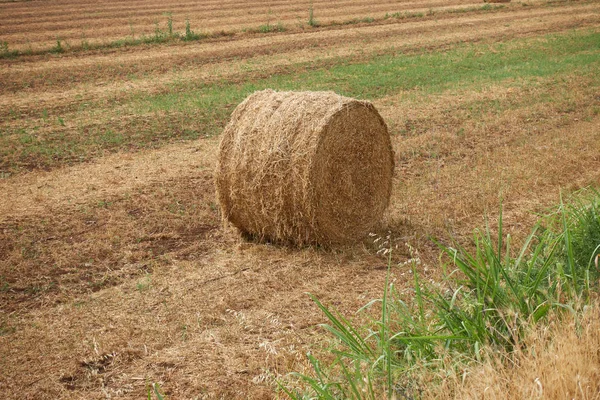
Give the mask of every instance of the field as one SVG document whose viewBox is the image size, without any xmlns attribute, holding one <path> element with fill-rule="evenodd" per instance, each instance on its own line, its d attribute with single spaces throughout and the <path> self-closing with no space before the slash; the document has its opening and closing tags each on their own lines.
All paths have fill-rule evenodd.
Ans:
<svg viewBox="0 0 600 400">
<path fill-rule="evenodd" d="M 537 218 L 579 189 L 600 184 L 600 0 L 521 0 L 500 4 L 456 0 L 216 1 L 194 2 L 98 0 L 0 0 L 0 283 L 0 390 L 6 398 L 142 398 L 154 382 L 171 398 L 282 398 L 275 382 L 290 372 L 310 370 L 305 353 L 323 354 L 330 340 L 318 325 L 326 321 L 307 293 L 348 316 L 383 292 L 388 264 L 377 237 L 393 240 L 393 276 L 399 288 L 413 284 L 402 263 L 411 257 L 411 247 L 419 251 L 422 279 L 439 279 L 440 251 L 429 238 L 467 243 L 474 229 L 496 221 L 502 204 L 505 231 L 521 242 Z M 355 246 L 331 249 L 309 248 L 297 249 L 246 241 L 222 225 L 212 179 L 220 133 L 236 105 L 253 91 L 265 88 L 288 90 L 328 90 L 373 102 L 390 128 L 396 163 L 391 204 L 383 229 Z"/>
</svg>

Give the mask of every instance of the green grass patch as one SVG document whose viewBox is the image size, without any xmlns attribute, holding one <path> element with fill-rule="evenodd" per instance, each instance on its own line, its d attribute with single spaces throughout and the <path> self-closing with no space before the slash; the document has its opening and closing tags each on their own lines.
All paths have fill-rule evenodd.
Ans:
<svg viewBox="0 0 600 400">
<path fill-rule="evenodd" d="M 9 44 L 5 41 L 1 42 L 0 43 L 0 59 L 5 58 L 14 58 L 20 55 L 20 52 L 17 50 L 13 50 L 9 49 Z"/>
<path fill-rule="evenodd" d="M 244 32 L 258 33 L 262 33 L 262 34 L 266 33 L 279 32 L 284 32 L 288 29 L 281 23 L 274 24 L 268 23 L 267 23 L 255 28 L 246 28 L 245 27 Z"/>
<path fill-rule="evenodd" d="M 373 17 L 363 17 L 361 18 L 355 18 L 341 22 L 332 21 L 329 25 L 344 25 L 363 24 L 367 24 L 375 22 L 377 19 Z M 383 18 L 386 19 L 388 18 Z"/>
<path fill-rule="evenodd" d="M 312 0 L 311 1 L 309 6 L 309 10 L 308 25 L 311 27 L 317 27 L 320 25 L 318 21 L 315 19 L 314 10 L 314 5 Z"/>
<path fill-rule="evenodd" d="M 151 97 L 141 96 L 137 101 L 139 112 L 182 110 L 197 108 L 208 110 L 225 108 L 229 109 L 228 105 L 237 104 L 252 92 L 266 88 L 281 90 L 332 90 L 344 95 L 358 98 L 375 99 L 391 95 L 401 91 L 416 90 L 434 93 L 466 85 L 475 88 L 506 80 L 541 78 L 566 73 L 571 73 L 575 70 L 582 71 L 597 70 L 600 59 L 600 32 L 582 32 L 548 36 L 544 40 L 534 39 L 514 41 L 506 44 L 482 45 L 462 45 L 454 50 L 407 56 L 402 54 L 380 56 L 366 63 L 352 64 L 340 64 L 328 69 L 321 69 L 293 75 L 277 75 L 270 78 L 242 84 L 215 84 L 193 91 L 163 94 Z M 213 116 L 223 117 L 228 114 L 224 112 Z"/>
</svg>

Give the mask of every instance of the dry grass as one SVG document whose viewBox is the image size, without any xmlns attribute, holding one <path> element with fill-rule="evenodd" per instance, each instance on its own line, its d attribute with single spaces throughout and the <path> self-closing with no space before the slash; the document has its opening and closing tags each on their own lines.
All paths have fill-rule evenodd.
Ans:
<svg viewBox="0 0 600 400">
<path fill-rule="evenodd" d="M 593 115 L 593 108 L 596 103 L 595 87 L 589 85 L 585 77 L 575 77 L 558 86 L 541 81 L 537 88 L 525 88 L 517 86 L 489 87 L 482 91 L 428 96 L 431 102 L 424 107 L 420 96 L 411 99 L 402 95 L 390 97 L 375 103 L 392 129 L 403 131 L 403 136 L 394 140 L 398 178 L 395 184 L 392 199 L 404 198 L 413 200 L 399 202 L 392 200 L 391 215 L 396 216 L 404 223 L 418 224 L 419 230 L 438 236 L 451 232 L 459 237 L 482 225 L 484 214 L 495 215 L 502 200 L 506 228 L 515 233 L 527 230 L 536 220 L 536 215 L 559 201 L 559 187 L 569 192 L 600 182 L 598 163 L 600 159 L 587 141 L 598 137 L 598 118 Z M 543 103 L 545 96 L 555 97 L 558 101 Z M 497 108 L 497 104 L 507 104 L 507 109 Z"/>
<path fill-rule="evenodd" d="M 0 243 L 2 279 L 8 286 L 0 292 L 0 306 L 6 313 L 71 301 L 74 297 L 99 291 L 145 274 L 149 274 L 168 263 L 166 255 L 179 259 L 192 259 L 200 257 L 217 243 L 221 246 L 227 243 L 219 229 L 220 218 L 214 202 L 212 177 L 209 170 L 184 179 L 170 178 L 158 183 L 85 202 L 68 208 L 58 207 L 47 213 L 25 215 L 0 222 Z"/>
<path fill-rule="evenodd" d="M 270 398 L 273 377 L 299 367 L 315 335 L 312 325 L 322 320 L 304 293 L 310 292 L 344 312 L 351 312 L 381 293 L 386 261 L 375 255 L 377 248 L 371 245 L 328 254 L 310 249 L 293 251 L 271 246 L 245 243 L 218 229 L 220 216 L 211 209 L 214 190 L 211 176 L 217 150 L 217 140 L 203 140 L 193 145 L 179 144 L 135 155 L 118 154 L 87 164 L 17 176 L 2 182 L 2 231 L 3 255 L 0 259 L 2 304 L 2 385 L 23 398 L 101 398 L 103 389 L 116 396 L 138 398 L 144 394 L 146 381 L 158 381 L 172 396 L 190 397 L 204 392 L 206 398 L 231 397 Z M 568 191 L 600 181 L 600 161 L 595 143 L 600 140 L 600 119 L 588 115 L 595 93 L 581 76 L 553 89 L 570 93 L 562 103 L 519 104 L 517 100 L 531 95 L 526 89 L 493 87 L 484 92 L 441 94 L 425 103 L 418 97 L 394 96 L 375 103 L 386 120 L 397 127 L 407 123 L 420 128 L 392 138 L 400 171 L 394 179 L 389 227 L 398 240 L 416 245 L 427 268 L 426 278 L 436 277 L 437 251 L 427 245 L 426 235 L 445 236 L 447 228 L 459 237 L 468 235 L 474 226 L 480 226 L 486 209 L 495 216 L 501 192 L 504 199 L 507 229 L 517 235 L 529 230 L 532 213 L 556 204 L 561 187 Z M 476 103 L 490 101 L 513 105 L 508 109 L 477 116 L 477 124 L 466 119 Z M 457 135 L 464 120 L 465 136 Z M 565 114 L 566 104 L 572 104 L 574 110 Z M 399 262 L 409 255 L 396 253 Z M 448 118 L 451 103 L 454 119 Z M 541 85 L 540 94 L 550 93 Z M 212 229 L 199 231 L 204 224 Z"/>
<path fill-rule="evenodd" d="M 146 381 L 157 381 L 174 397 L 189 397 L 203 393 L 205 398 L 231 397 L 270 398 L 273 377 L 304 365 L 303 355 L 315 337 L 313 325 L 322 319 L 305 294 L 310 292 L 347 314 L 380 294 L 387 261 L 375 255 L 377 247 L 358 247 L 340 252 L 325 252 L 309 249 L 294 251 L 272 246 L 246 243 L 218 229 L 220 217 L 209 207 L 214 189 L 208 167 L 205 173 L 143 184 L 138 188 L 96 197 L 88 194 L 87 211 L 75 212 L 69 204 L 88 188 L 74 184 L 68 195 L 41 197 L 55 203 L 49 214 L 40 207 L 29 219 L 5 221 L 3 243 L 11 243 L 10 259 L 0 265 L 4 279 L 2 330 L 2 383 L 9 393 L 19 393 L 21 398 L 101 398 L 103 391 L 130 399 L 144 395 Z M 505 201 L 514 234 L 530 228 L 521 216 L 557 203 L 558 187 L 597 182 L 600 167 L 595 148 L 600 120 L 589 122 L 572 123 L 545 131 L 536 137 L 554 144 L 545 151 L 531 152 L 536 141 L 518 121 L 513 128 L 517 145 L 499 146 L 496 137 L 483 138 L 476 148 L 465 149 L 458 160 L 444 155 L 447 185 L 463 185 L 462 189 L 442 196 L 430 180 L 439 169 L 439 158 L 432 164 L 427 155 L 417 155 L 414 162 L 422 169 L 418 175 L 400 174 L 395 180 L 391 213 L 393 234 L 402 242 L 417 243 L 427 269 L 424 278 L 436 277 L 437 251 L 425 245 L 426 234 L 445 231 L 443 216 L 454 219 L 453 232 L 466 236 L 482 220 L 482 211 L 497 200 L 497 191 L 483 188 L 475 173 L 466 174 L 461 166 L 467 161 L 488 175 L 500 169 L 513 189 L 506 191 Z M 86 171 L 99 166 L 80 165 L 47 178 L 73 177 L 76 170 L 84 181 Z M 51 281 L 59 283 L 49 290 L 22 292 L 11 287 L 46 286 Z M 208 140 L 200 155 L 216 151 L 216 142 Z M 169 157 L 156 157 L 156 168 L 169 166 Z M 517 161 L 508 168 L 506 152 L 510 148 Z M 394 143 L 397 151 L 409 145 L 397 137 Z M 37 252 L 19 252 L 32 243 Z M 197 230 L 206 224 L 213 227 L 204 234 Z M 43 174 L 32 187 L 44 186 Z M 131 159 L 129 168 L 136 170 L 136 158 Z M 56 261 L 63 263 L 63 269 L 52 268 Z M 549 169 L 551 163 L 570 167 Z M 396 253 L 399 262 L 409 255 Z M 537 192 L 527 191 L 534 181 Z M 85 267 L 88 258 L 97 260 Z M 417 141 L 413 151 L 423 146 Z M 53 190 L 61 190 L 57 180 Z"/>
<path fill-rule="evenodd" d="M 380 221 L 389 202 L 394 162 L 387 126 L 372 104 L 337 95 L 332 92 L 279 92 L 264 90 L 251 95 L 237 107 L 222 135 L 216 174 L 216 187 L 224 218 L 248 235 L 263 239 L 300 245 L 319 243 L 325 245 L 347 243 L 365 237 Z"/>
<path fill-rule="evenodd" d="M 529 334 L 523 344 L 524 350 L 512 355 L 498 354 L 481 364 L 468 368 L 463 376 L 453 376 L 446 379 L 441 386 L 434 391 L 425 394 L 424 398 L 439 399 L 516 399 L 575 399 L 588 400 L 600 398 L 600 317 L 598 303 L 586 310 L 583 316 L 576 319 L 569 315 L 565 320 L 554 320 L 547 326 L 540 327 Z"/>
<path fill-rule="evenodd" d="M 309 0 L 295 1 L 282 1 L 268 5 L 261 1 L 211 3 L 203 4 L 146 1 L 139 4 L 117 1 L 101 7 L 95 3 L 73 5 L 70 0 L 62 0 L 51 4 L 41 4 L 24 2 L 12 3 L 0 3 L 0 9 L 5 17 L 0 23 L 0 31 L 10 47 L 24 50 L 54 47 L 58 38 L 63 41 L 63 47 L 82 47 L 84 42 L 90 45 L 127 38 L 155 35 L 157 28 L 166 35 L 168 17 L 172 18 L 174 32 L 183 32 L 185 21 L 189 20 L 194 31 L 212 35 L 224 31 L 237 33 L 266 24 L 283 24 L 288 28 L 308 29 L 308 9 L 312 5 L 320 23 L 324 24 L 362 18 L 366 15 L 382 17 L 387 13 L 406 12 L 422 12 L 434 8 L 457 8 L 474 6 L 471 0 L 453 0 L 442 3 L 434 0 L 403 4 L 388 0 L 377 0 L 366 5 L 363 0 L 315 2 Z M 68 8 L 70 13 L 63 12 Z"/>
</svg>

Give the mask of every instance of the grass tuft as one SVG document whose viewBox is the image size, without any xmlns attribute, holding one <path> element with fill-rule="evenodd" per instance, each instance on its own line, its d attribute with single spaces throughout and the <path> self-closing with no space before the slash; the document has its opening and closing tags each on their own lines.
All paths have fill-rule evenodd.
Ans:
<svg viewBox="0 0 600 400">
<path fill-rule="evenodd" d="M 161 388 L 159 384 L 160 383 L 153 383 L 147 387 L 147 400 L 153 400 L 155 395 L 157 400 L 166 400 L 167 398 L 165 394 L 161 392 Z"/>
<path fill-rule="evenodd" d="M 206 37 L 205 35 L 201 35 L 194 32 L 193 32 L 191 28 L 189 19 L 186 19 L 185 28 L 185 35 L 183 36 L 183 40 L 186 41 L 196 41 Z"/>
<path fill-rule="evenodd" d="M 246 29 L 246 32 L 257 33 L 265 33 L 280 32 L 284 32 L 288 29 L 281 23 L 275 24 L 267 23 L 262 25 L 261 25 L 257 28 L 252 28 Z"/>
<path fill-rule="evenodd" d="M 54 53 L 56 54 L 63 53 L 65 49 L 64 48 L 62 45 L 61 39 L 57 37 L 56 44 L 50 51 L 50 53 Z"/>
<path fill-rule="evenodd" d="M 319 22 L 315 19 L 314 14 L 314 5 L 312 0 L 311 0 L 309 8 L 309 10 L 308 25 L 311 27 L 316 27 L 320 26 Z"/>
<path fill-rule="evenodd" d="M 10 50 L 7 41 L 2 41 L 4 42 L 0 42 L 0 59 L 7 58 L 12 58 L 16 57 L 21 53 L 17 50 Z"/>
</svg>

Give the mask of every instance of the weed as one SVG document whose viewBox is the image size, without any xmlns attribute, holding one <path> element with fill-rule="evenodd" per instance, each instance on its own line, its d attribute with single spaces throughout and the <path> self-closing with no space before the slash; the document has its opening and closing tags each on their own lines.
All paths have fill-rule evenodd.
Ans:
<svg viewBox="0 0 600 400">
<path fill-rule="evenodd" d="M 34 142 L 34 136 L 28 134 L 24 134 L 19 137 L 19 141 L 20 143 L 25 145 L 30 144 Z"/>
<path fill-rule="evenodd" d="M 594 262 L 600 253 L 600 192 L 591 189 L 579 193 L 576 199 L 568 205 L 561 204 L 557 212 L 560 217 L 560 228 L 562 228 L 562 262 L 565 268 L 565 274 L 571 276 L 576 287 L 584 286 L 589 289 L 590 284 L 597 284 L 600 272 L 594 266 Z"/>
<path fill-rule="evenodd" d="M 319 25 L 318 21 L 315 19 L 314 14 L 314 5 L 312 0 L 311 0 L 309 8 L 309 12 L 308 25 L 312 27 L 318 27 Z"/>
<path fill-rule="evenodd" d="M 192 31 L 189 19 L 186 19 L 185 30 L 185 34 L 183 38 L 183 40 L 187 41 L 191 41 L 198 40 L 205 37 Z"/>
<path fill-rule="evenodd" d="M 137 282 L 136 286 L 136 290 L 140 292 L 144 292 L 148 290 L 151 286 L 151 278 L 150 274 L 147 273 L 146 275 L 141 281 Z"/>
<path fill-rule="evenodd" d="M 175 202 L 169 204 L 167 208 L 170 213 L 175 214 L 181 215 L 185 214 L 186 210 L 186 206 L 179 201 L 176 200 Z"/>
<path fill-rule="evenodd" d="M 155 21 L 155 25 L 154 36 L 151 40 L 155 42 L 162 42 L 165 37 L 165 35 L 159 27 L 159 25 L 158 21 Z"/>
<path fill-rule="evenodd" d="M 64 47 L 62 45 L 61 39 L 57 37 L 56 44 L 50 51 L 52 53 L 56 53 L 56 54 L 65 52 L 64 51 Z"/>
<path fill-rule="evenodd" d="M 135 32 L 133 24 L 131 20 L 129 20 L 130 35 L 132 39 L 135 39 Z"/>
<path fill-rule="evenodd" d="M 115 132 L 111 129 L 106 129 L 104 133 L 105 134 L 100 135 L 98 139 L 99 142 L 105 145 L 108 145 L 115 146 L 119 145 L 124 142 L 124 138 L 122 134 Z"/>
<path fill-rule="evenodd" d="M 421 18 L 425 17 L 425 14 L 421 12 L 395 12 L 397 13 L 388 14 L 383 18 L 387 19 L 391 18 L 398 19 L 406 19 L 417 18 Z M 427 14 L 429 15 L 433 15 L 433 11 L 431 9 L 431 14 Z"/>
<path fill-rule="evenodd" d="M 138 282 L 136 285 L 136 290 L 140 291 L 138 292 L 143 292 L 149 289 L 150 286 L 149 283 L 145 282 Z"/>
<path fill-rule="evenodd" d="M 281 22 L 276 25 L 272 24 L 268 23 L 260 26 L 256 29 L 250 29 L 247 31 L 251 32 L 260 33 L 283 32 L 287 30 L 286 29 Z"/>
<path fill-rule="evenodd" d="M 168 35 L 169 37 L 173 37 L 173 22 L 172 13 L 170 12 L 166 14 L 167 16 L 167 29 Z"/>
<path fill-rule="evenodd" d="M 185 37 L 184 35 L 185 40 L 192 40 L 192 38 L 194 34 L 191 28 L 189 19 L 186 19 L 185 26 Z"/>
<path fill-rule="evenodd" d="M 157 400 L 166 400 L 166 397 L 161 391 L 160 385 L 157 383 L 152 383 L 152 385 L 149 385 L 147 391 L 147 400 L 152 400 L 153 398 L 153 394 L 156 396 Z"/>
<path fill-rule="evenodd" d="M 104 200 L 101 200 L 97 202 L 97 206 L 98 208 L 102 208 L 106 209 L 112 206 L 113 202 L 108 201 Z"/>
<path fill-rule="evenodd" d="M 73 306 L 76 308 L 81 308 L 85 306 L 87 304 L 86 301 L 78 300 L 73 303 Z"/>
<path fill-rule="evenodd" d="M 375 21 L 376 20 L 372 17 L 365 17 L 363 18 L 357 18 L 346 21 L 338 24 L 343 25 L 348 25 L 362 23 L 371 23 Z"/>
<path fill-rule="evenodd" d="M 184 324 L 184 325 L 181 326 L 181 333 L 182 339 L 183 341 L 187 341 L 188 335 L 188 326 Z"/>
<path fill-rule="evenodd" d="M 12 58 L 17 56 L 21 53 L 17 50 L 10 50 L 8 44 L 8 42 L 4 41 L 0 43 L 0 59 L 3 58 Z"/>
</svg>

